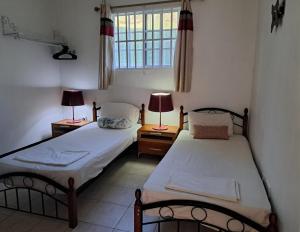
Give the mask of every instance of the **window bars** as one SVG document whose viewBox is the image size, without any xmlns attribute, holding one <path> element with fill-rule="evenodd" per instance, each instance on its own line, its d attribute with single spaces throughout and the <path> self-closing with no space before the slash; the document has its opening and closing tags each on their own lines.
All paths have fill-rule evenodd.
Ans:
<svg viewBox="0 0 300 232">
<path fill-rule="evenodd" d="M 117 69 L 126 69 L 149 68 L 172 67 L 177 34 L 177 29 L 180 7 L 167 7 L 160 9 L 134 10 L 128 10 L 127 12 L 115 13 L 113 14 L 113 18 L 115 26 L 114 66 Z"/>
</svg>

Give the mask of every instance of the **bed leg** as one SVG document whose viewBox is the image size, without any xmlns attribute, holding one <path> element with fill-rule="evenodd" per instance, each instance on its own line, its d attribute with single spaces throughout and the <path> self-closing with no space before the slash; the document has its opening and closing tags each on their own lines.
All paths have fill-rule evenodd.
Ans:
<svg viewBox="0 0 300 232">
<path fill-rule="evenodd" d="M 142 232 L 143 230 L 142 224 L 143 218 L 142 208 L 141 195 L 141 190 L 139 189 L 137 189 L 135 193 L 136 201 L 135 200 L 134 211 L 134 232 Z"/>
<path fill-rule="evenodd" d="M 184 111 L 183 113 L 184 107 L 182 106 L 180 106 L 180 116 L 179 129 L 182 130 L 184 126 Z"/>
<path fill-rule="evenodd" d="M 93 122 L 96 122 L 97 120 L 97 113 L 96 102 L 93 102 Z"/>
<path fill-rule="evenodd" d="M 243 134 L 248 140 L 248 119 L 249 121 L 248 116 L 248 108 L 246 108 L 244 109 L 243 124 Z"/>
<path fill-rule="evenodd" d="M 77 200 L 76 191 L 74 187 L 74 180 L 73 178 L 69 178 L 68 182 L 69 186 L 68 201 L 68 210 L 69 222 L 69 226 L 70 228 L 74 228 L 76 227 L 78 223 L 77 214 Z"/>
<path fill-rule="evenodd" d="M 278 222 L 277 215 L 273 213 L 272 212 L 269 216 L 269 223 L 270 223 L 267 229 L 268 232 L 279 232 L 278 226 Z"/>
<path fill-rule="evenodd" d="M 142 107 L 140 111 L 140 117 L 142 127 L 144 124 L 145 126 L 145 106 L 146 105 L 142 104 Z"/>
</svg>

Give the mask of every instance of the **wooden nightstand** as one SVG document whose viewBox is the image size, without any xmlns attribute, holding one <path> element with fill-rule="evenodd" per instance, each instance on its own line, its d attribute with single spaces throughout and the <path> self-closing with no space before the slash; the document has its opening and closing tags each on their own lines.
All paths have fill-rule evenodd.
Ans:
<svg viewBox="0 0 300 232">
<path fill-rule="evenodd" d="M 52 123 L 52 136 L 55 137 L 62 135 L 69 132 L 77 129 L 90 123 L 92 122 L 85 120 L 83 120 L 79 123 L 72 124 L 67 122 L 67 121 L 71 121 L 66 119 L 65 120 L 57 121 L 59 122 Z"/>
<path fill-rule="evenodd" d="M 172 145 L 173 143 L 177 137 L 179 132 L 179 127 L 173 126 L 168 126 L 168 130 L 160 131 L 155 130 L 153 129 L 154 125 L 148 124 L 146 124 L 138 130 L 138 156 L 143 153 L 145 154 L 149 154 L 161 156 L 164 156 Z"/>
</svg>

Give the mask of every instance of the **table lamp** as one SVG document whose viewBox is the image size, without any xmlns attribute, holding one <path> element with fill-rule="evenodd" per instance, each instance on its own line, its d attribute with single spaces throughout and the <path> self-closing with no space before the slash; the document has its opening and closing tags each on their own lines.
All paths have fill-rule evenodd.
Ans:
<svg viewBox="0 0 300 232">
<path fill-rule="evenodd" d="M 161 130 L 167 130 L 168 128 L 168 126 L 164 125 L 161 124 L 161 113 L 164 112 L 168 112 L 173 111 L 174 108 L 173 107 L 172 97 L 170 93 L 155 93 L 151 94 L 148 110 L 154 112 L 159 112 L 160 114 L 159 125 L 157 125 L 152 129 L 160 131 Z"/>
<path fill-rule="evenodd" d="M 64 92 L 63 90 L 62 105 L 65 106 L 72 106 L 72 110 L 73 114 L 72 120 L 67 121 L 67 123 L 73 124 L 82 122 L 80 121 L 82 120 L 75 120 L 74 113 L 74 108 L 75 106 L 79 106 L 84 105 L 84 103 L 82 91 L 74 90 L 65 90 Z"/>
</svg>

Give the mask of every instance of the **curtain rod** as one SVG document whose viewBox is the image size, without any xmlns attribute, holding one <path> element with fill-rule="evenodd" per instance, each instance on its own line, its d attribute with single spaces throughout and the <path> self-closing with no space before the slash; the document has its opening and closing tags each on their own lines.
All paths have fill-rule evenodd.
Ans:
<svg viewBox="0 0 300 232">
<path fill-rule="evenodd" d="M 170 0 L 168 1 L 159 1 L 155 2 L 143 3 L 133 4 L 123 5 L 115 6 L 111 6 L 111 9 L 121 8 L 134 7 L 144 6 L 153 5 L 162 4 L 169 3 L 180 2 L 180 0 Z M 98 7 L 96 7 L 93 9 L 97 12 L 99 12 L 100 8 Z"/>
</svg>

